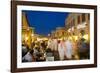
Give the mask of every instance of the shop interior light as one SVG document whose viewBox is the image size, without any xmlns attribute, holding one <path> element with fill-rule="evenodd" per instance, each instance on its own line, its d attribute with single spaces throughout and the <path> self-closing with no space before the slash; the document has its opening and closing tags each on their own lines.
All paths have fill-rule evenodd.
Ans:
<svg viewBox="0 0 100 73">
<path fill-rule="evenodd" d="M 75 41 L 78 40 L 78 36 L 74 36 Z"/>
<path fill-rule="evenodd" d="M 88 40 L 88 34 L 86 34 L 82 37 L 87 40 Z"/>
<path fill-rule="evenodd" d="M 25 38 L 26 42 L 28 40 L 28 36 L 26 36 Z"/>
<path fill-rule="evenodd" d="M 70 35 L 69 40 L 72 40 L 72 37 Z"/>
<path fill-rule="evenodd" d="M 31 34 L 32 38 L 34 35 L 35 34 Z"/>
</svg>

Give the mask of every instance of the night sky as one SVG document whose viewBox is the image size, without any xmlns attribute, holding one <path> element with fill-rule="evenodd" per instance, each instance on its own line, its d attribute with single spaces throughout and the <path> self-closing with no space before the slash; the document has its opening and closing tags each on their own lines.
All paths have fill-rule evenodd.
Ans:
<svg viewBox="0 0 100 73">
<path fill-rule="evenodd" d="M 24 11 L 27 17 L 28 22 L 30 27 L 34 27 L 35 28 L 35 32 L 36 34 L 45 35 L 45 36 L 49 34 L 50 33 L 52 33 L 50 32 L 56 29 L 56 27 L 65 27 L 65 20 L 68 15 L 68 13 L 66 12 L 57 12 L 43 11 L 25 11 L 24 9 L 23 13 Z"/>
</svg>

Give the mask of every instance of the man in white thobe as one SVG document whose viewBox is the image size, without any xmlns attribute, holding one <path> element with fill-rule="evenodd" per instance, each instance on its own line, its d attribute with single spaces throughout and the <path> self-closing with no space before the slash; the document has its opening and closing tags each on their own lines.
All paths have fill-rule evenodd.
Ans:
<svg viewBox="0 0 100 73">
<path fill-rule="evenodd" d="M 59 44 L 58 42 L 58 49 L 60 60 L 64 60 L 64 48 L 65 50 L 64 42 L 62 40 Z"/>
<path fill-rule="evenodd" d="M 65 54 L 68 59 L 71 59 L 72 57 L 72 44 L 71 40 L 66 40 L 65 44 L 66 44 Z"/>
</svg>

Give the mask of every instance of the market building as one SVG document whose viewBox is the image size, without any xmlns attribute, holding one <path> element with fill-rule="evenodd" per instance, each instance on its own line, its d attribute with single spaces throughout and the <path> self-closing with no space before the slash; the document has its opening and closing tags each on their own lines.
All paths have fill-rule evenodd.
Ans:
<svg viewBox="0 0 100 73">
<path fill-rule="evenodd" d="M 34 40 L 34 28 L 30 27 L 29 28 L 29 24 L 25 13 L 23 11 L 22 14 L 22 41 L 23 45 L 24 43 L 28 45 L 30 48 L 31 46 L 31 44 Z"/>
<path fill-rule="evenodd" d="M 65 27 L 57 27 L 56 30 L 51 32 L 51 37 L 61 38 L 66 37 L 66 31 Z"/>
<path fill-rule="evenodd" d="M 58 36 L 58 38 L 65 37 L 66 37 L 66 32 L 65 27 L 57 27 L 56 30 L 56 36 Z"/>
<path fill-rule="evenodd" d="M 82 37 L 89 41 L 90 37 L 90 15 L 87 13 L 70 13 L 66 19 L 65 22 L 65 26 L 67 30 L 66 33 L 67 31 L 67 36 L 70 37 L 71 37 L 75 36 L 74 40 L 78 40 L 77 39 Z"/>
</svg>

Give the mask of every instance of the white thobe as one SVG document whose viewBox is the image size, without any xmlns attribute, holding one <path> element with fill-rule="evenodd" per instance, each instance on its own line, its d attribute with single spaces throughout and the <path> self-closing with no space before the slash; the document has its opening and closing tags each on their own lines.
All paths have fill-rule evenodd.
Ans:
<svg viewBox="0 0 100 73">
<path fill-rule="evenodd" d="M 61 42 L 59 45 L 58 43 L 58 49 L 60 60 L 64 60 L 64 48 L 65 47 L 61 46 Z"/>
<path fill-rule="evenodd" d="M 66 57 L 70 59 L 72 58 L 72 42 L 68 40 L 67 40 L 65 44 L 66 44 L 66 48 L 65 53 Z"/>
</svg>

